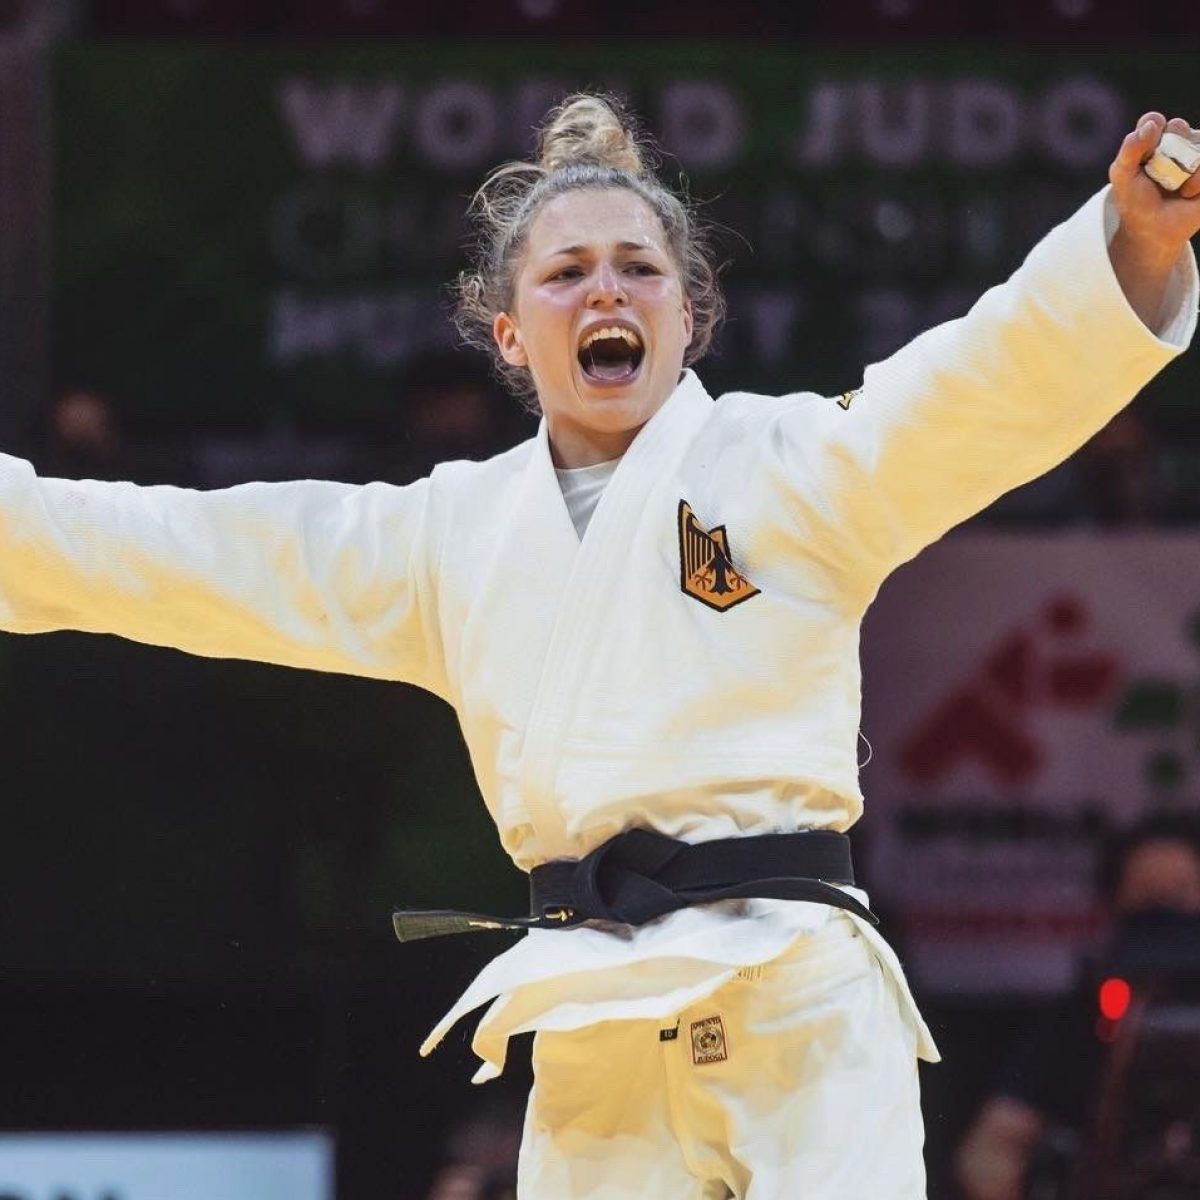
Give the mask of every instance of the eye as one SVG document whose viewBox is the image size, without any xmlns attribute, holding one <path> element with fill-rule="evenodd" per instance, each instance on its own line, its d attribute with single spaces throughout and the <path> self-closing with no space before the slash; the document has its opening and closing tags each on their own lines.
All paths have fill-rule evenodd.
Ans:
<svg viewBox="0 0 1200 1200">
<path fill-rule="evenodd" d="M 582 276 L 582 271 L 580 267 L 576 266 L 569 266 L 560 269 L 550 274 L 547 278 L 547 282 L 576 279 Z"/>
<path fill-rule="evenodd" d="M 629 264 L 627 269 L 630 273 L 640 276 L 656 276 L 662 273 L 659 268 L 650 263 L 642 262 Z"/>
</svg>

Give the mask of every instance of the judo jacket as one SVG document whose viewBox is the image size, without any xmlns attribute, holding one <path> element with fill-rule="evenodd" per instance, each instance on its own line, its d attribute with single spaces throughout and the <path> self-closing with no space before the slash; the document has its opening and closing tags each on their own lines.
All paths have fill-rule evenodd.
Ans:
<svg viewBox="0 0 1200 1200">
<path fill-rule="evenodd" d="M 450 462 L 410 486 L 262 482 L 213 492 L 38 478 L 26 462 L 0 455 L 0 627 L 15 632 L 92 629 L 187 651 L 406 681 L 436 693 L 456 708 L 483 798 L 510 856 L 524 870 L 554 857 L 579 857 L 621 829 L 640 824 L 689 841 L 803 828 L 847 829 L 858 817 L 859 622 L 891 570 L 1001 494 L 1058 464 L 1104 424 L 1189 342 L 1196 322 L 1197 274 L 1190 251 L 1178 263 L 1157 333 L 1146 328 L 1126 302 L 1105 251 L 1116 217 L 1104 191 L 1040 243 L 1008 282 L 987 292 L 964 317 L 932 329 L 865 373 L 859 386 L 841 396 L 727 394 L 715 402 L 690 370 L 625 453 L 581 541 L 555 478 L 545 423 L 534 438 L 485 462 Z M 635 931 L 535 932 L 492 963 L 426 1045 L 468 1008 L 499 996 L 475 1041 L 492 1074 L 501 1067 L 506 1035 L 524 1028 L 568 1028 L 611 1016 L 659 1014 L 712 990 L 744 965 L 769 959 L 827 914 L 815 905 L 752 901 L 678 913 Z"/>
</svg>

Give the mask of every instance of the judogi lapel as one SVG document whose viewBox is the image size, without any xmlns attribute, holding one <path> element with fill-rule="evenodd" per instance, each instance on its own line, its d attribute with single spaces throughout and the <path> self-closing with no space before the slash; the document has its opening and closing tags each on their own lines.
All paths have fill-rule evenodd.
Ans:
<svg viewBox="0 0 1200 1200">
<path fill-rule="evenodd" d="M 673 472 L 698 429 L 712 415 L 713 403 L 694 374 L 688 371 L 675 391 L 639 433 L 621 461 L 600 502 L 562 580 L 552 630 L 541 666 L 537 690 L 529 716 L 520 765 L 521 790 L 542 857 L 568 857 L 578 853 L 558 802 L 556 781 L 566 732 L 580 696 L 581 676 L 591 655 L 604 652 L 599 630 L 618 617 L 622 575 L 628 572 L 630 547 L 639 525 L 646 520 L 647 493 L 654 482 Z M 550 459 L 547 429 L 544 420 L 538 435 L 538 448 L 529 465 L 524 498 L 540 502 L 553 511 L 556 541 L 575 536 Z M 557 494 L 552 505 L 543 493 L 552 488 Z M 519 538 L 521 521 L 516 520 L 510 532 Z"/>
</svg>

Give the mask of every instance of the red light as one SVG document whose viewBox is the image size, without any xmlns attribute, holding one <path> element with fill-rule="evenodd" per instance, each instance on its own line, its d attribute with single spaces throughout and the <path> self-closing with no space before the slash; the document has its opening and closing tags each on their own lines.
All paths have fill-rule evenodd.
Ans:
<svg viewBox="0 0 1200 1200">
<path fill-rule="evenodd" d="M 1131 988 L 1125 980 L 1114 977 L 1105 980 L 1100 986 L 1098 999 L 1100 1012 L 1105 1019 L 1115 1022 L 1120 1020 L 1127 1014 L 1131 1001 Z"/>
</svg>

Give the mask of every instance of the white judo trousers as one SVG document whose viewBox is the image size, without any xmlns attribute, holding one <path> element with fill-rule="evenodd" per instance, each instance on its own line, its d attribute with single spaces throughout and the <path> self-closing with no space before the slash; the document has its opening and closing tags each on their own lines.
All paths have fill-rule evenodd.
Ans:
<svg viewBox="0 0 1200 1200">
<path fill-rule="evenodd" d="M 922 1200 L 926 1196 L 918 1086 L 916 1031 L 905 1015 L 893 973 L 884 967 L 853 921 L 839 913 L 778 959 L 744 970 L 710 996 L 678 1012 L 671 1020 L 606 1021 L 569 1032 L 539 1032 L 534 1045 L 535 1086 L 530 1097 L 519 1169 L 519 1200 Z"/>
</svg>

